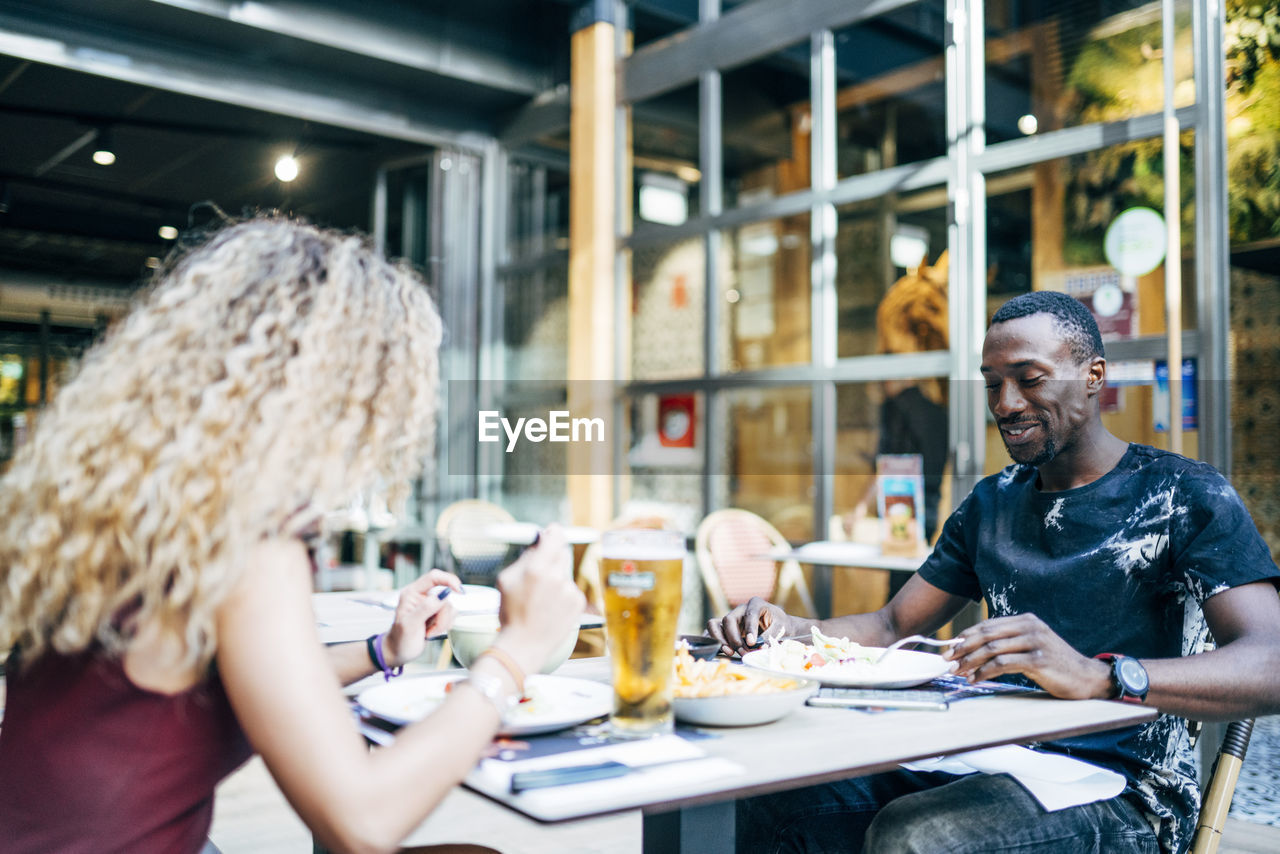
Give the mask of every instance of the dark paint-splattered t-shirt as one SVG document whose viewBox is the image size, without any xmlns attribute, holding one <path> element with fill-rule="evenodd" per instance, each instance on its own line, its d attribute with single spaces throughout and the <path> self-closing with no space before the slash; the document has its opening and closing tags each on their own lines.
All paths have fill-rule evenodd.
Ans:
<svg viewBox="0 0 1280 854">
<path fill-rule="evenodd" d="M 986 601 L 991 617 L 1033 613 L 1084 656 L 1113 652 L 1141 658 L 1171 658 L 1200 652 L 1208 634 L 1200 605 L 1209 598 L 1232 587 L 1265 580 L 1276 583 L 1279 572 L 1239 496 L 1222 475 L 1209 465 L 1147 446 L 1132 444 L 1112 472 L 1081 488 L 1051 493 L 1038 491 L 1036 468 L 1017 464 L 981 481 L 946 523 L 933 553 L 918 574 L 946 592 Z M 1156 820 L 1161 847 L 1176 852 L 1190 842 L 1199 806 L 1199 792 L 1187 721 L 1165 713 L 1149 724 L 1041 744 L 1041 749 L 1066 753 L 1119 771 Z"/>
</svg>

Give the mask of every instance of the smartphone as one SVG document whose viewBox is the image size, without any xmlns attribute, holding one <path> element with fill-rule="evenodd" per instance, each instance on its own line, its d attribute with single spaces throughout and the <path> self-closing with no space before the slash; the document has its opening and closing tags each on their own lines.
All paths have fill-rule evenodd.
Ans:
<svg viewBox="0 0 1280 854">
<path fill-rule="evenodd" d="M 919 689 L 869 689 L 824 687 L 806 701 L 808 705 L 818 707 L 868 708 L 929 710 L 946 711 L 949 705 L 945 692 L 937 690 Z"/>
</svg>

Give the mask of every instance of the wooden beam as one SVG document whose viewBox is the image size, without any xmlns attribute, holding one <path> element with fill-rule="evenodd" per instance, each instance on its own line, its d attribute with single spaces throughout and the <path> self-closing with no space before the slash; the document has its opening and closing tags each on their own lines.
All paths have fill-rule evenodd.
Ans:
<svg viewBox="0 0 1280 854">
<path fill-rule="evenodd" d="M 624 431 L 612 423 L 612 388 L 619 367 L 615 365 L 615 288 L 614 284 L 616 195 L 615 154 L 615 109 L 617 102 L 615 31 L 613 24 L 601 20 L 576 31 L 571 38 L 570 217 L 568 374 L 568 404 L 573 417 L 604 417 L 607 437 L 620 442 Z M 569 443 L 567 487 L 573 523 L 604 528 L 613 516 L 613 462 L 610 443 Z"/>
</svg>

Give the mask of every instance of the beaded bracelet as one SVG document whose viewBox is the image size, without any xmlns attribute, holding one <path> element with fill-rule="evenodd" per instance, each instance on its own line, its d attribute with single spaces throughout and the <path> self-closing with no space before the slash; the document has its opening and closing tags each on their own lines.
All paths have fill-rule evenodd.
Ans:
<svg viewBox="0 0 1280 854">
<path fill-rule="evenodd" d="M 505 650 L 496 646 L 490 646 L 481 653 L 480 657 L 489 656 L 495 659 L 509 673 L 513 680 L 517 691 L 520 695 L 524 695 L 525 685 L 525 675 L 522 669 L 511 655 Z"/>
<path fill-rule="evenodd" d="M 382 672 L 385 681 L 389 681 L 392 677 L 401 675 L 403 671 L 403 665 L 398 666 L 393 669 L 387 666 L 382 647 L 386 632 L 370 636 L 366 641 L 367 651 L 375 669 Z"/>
</svg>

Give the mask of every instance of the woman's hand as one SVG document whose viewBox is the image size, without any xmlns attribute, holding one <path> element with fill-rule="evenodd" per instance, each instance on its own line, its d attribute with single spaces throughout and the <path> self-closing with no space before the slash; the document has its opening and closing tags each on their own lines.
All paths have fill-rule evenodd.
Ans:
<svg viewBox="0 0 1280 854">
<path fill-rule="evenodd" d="M 585 606 L 585 598 L 572 579 L 572 553 L 559 526 L 553 524 L 543 531 L 535 545 L 525 550 L 521 556 L 498 576 L 498 588 L 501 592 L 499 645 L 517 660 L 526 673 L 537 673 L 547 661 L 552 651 L 561 644 L 576 626 Z"/>
<path fill-rule="evenodd" d="M 389 667 L 397 667 L 418 657 L 425 648 L 427 635 L 445 633 L 452 625 L 456 612 L 448 597 L 442 600 L 431 590 L 438 586 L 448 587 L 456 592 L 462 592 L 461 582 L 456 576 L 438 569 L 432 569 L 401 590 L 393 623 L 384 640 L 383 651 Z"/>
</svg>

